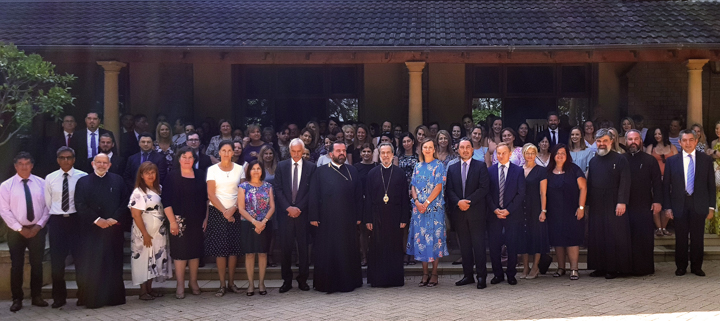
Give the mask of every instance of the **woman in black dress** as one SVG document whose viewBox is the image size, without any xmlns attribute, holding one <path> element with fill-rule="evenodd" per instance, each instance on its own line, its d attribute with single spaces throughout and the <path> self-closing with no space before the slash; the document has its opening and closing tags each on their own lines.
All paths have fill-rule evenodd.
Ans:
<svg viewBox="0 0 720 321">
<path fill-rule="evenodd" d="M 184 146 L 178 152 L 176 165 L 163 184 L 163 194 L 164 212 L 170 223 L 170 252 L 174 261 L 177 281 L 176 297 L 180 299 L 184 298 L 185 282 L 184 272 L 187 265 L 190 269 L 190 278 L 189 285 L 194 295 L 200 295 L 200 288 L 197 281 L 199 261 L 204 254 L 204 229 L 207 223 L 207 186 L 202 171 L 195 170 L 193 165 L 198 160 L 190 147 Z"/>
<path fill-rule="evenodd" d="M 523 254 L 523 274 L 520 278 L 532 279 L 537 278 L 539 271 L 539 264 L 541 256 L 549 252 L 549 245 L 547 224 L 545 222 L 546 195 L 547 185 L 547 169 L 539 165 L 537 165 L 535 161 L 538 151 L 537 147 L 531 143 L 526 143 L 522 150 L 524 158 L 527 162 L 523 165 L 526 181 L 526 196 L 524 201 L 525 223 L 524 243 L 519 248 L 518 253 Z M 533 266 L 531 271 L 529 267 L 529 255 L 533 255 Z"/>
<path fill-rule="evenodd" d="M 558 263 L 558 271 L 552 276 L 559 277 L 565 274 L 565 254 L 569 259 L 571 268 L 570 279 L 576 281 L 579 277 L 578 272 L 579 246 L 583 244 L 585 235 L 584 208 L 587 192 L 586 179 L 582 169 L 573 163 L 566 144 L 559 144 L 553 147 L 548 167 L 547 192 L 547 219 L 550 245 L 555 247 Z"/>
<path fill-rule="evenodd" d="M 363 187 L 363 191 L 365 192 L 367 176 L 370 170 L 377 166 L 377 163 L 372 161 L 373 153 L 373 149 L 371 144 L 365 143 L 359 147 L 360 151 L 360 159 L 356 159 L 353 165 L 358 171 L 358 175 Z M 358 227 L 360 243 L 361 263 L 362 266 L 367 266 L 367 257 L 369 237 L 370 234 L 364 224 L 360 224 Z"/>
</svg>

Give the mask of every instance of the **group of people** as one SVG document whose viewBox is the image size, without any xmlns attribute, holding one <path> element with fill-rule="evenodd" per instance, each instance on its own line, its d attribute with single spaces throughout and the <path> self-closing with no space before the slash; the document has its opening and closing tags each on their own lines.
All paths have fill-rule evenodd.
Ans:
<svg viewBox="0 0 720 321">
<path fill-rule="evenodd" d="M 351 291 L 363 285 L 361 266 L 367 265 L 367 283 L 374 287 L 404 286 L 404 265 L 420 261 L 424 270 L 419 287 L 438 286 L 438 260 L 449 255 L 447 230 L 456 232 L 464 275 L 455 285 L 476 284 L 478 289 L 487 288 L 486 251 L 489 247 L 494 284 L 538 277 L 541 261 L 554 247 L 559 265 L 553 276 L 578 280 L 580 246 L 587 246 L 589 275 L 611 279 L 619 276 L 653 274 L 653 237 L 670 234 L 665 227 L 672 218 L 676 229 L 676 275 L 686 274 L 690 246 L 690 272 L 702 276 L 703 232 L 720 230 L 714 214 L 717 194 L 715 182 L 720 162 L 720 142 L 706 143 L 699 124 L 681 131 L 678 119 L 665 128 L 643 129 L 641 117 L 623 119 L 620 134 L 606 121 L 590 122 L 565 130 L 556 112 L 548 113 L 546 128 L 539 132 L 523 122 L 516 130 L 503 126 L 501 118 L 490 118 L 485 128 L 466 115 L 446 131 L 435 122 L 408 132 L 388 121 L 376 126 L 330 120 L 310 123 L 300 130 L 296 124 L 285 124 L 277 130 L 249 125 L 244 133 L 227 120 L 219 121 L 219 135 L 208 137 L 210 129 L 199 131 L 179 119 L 173 126 L 160 119 L 153 138 L 145 115 L 124 117 L 120 146 L 116 146 L 115 135 L 100 128 L 99 114 L 92 112 L 85 117 L 86 130 L 77 131 L 73 116 L 63 118 L 63 136 L 51 144 L 59 168 L 44 179 L 32 174 L 35 159 L 24 151 L 14 158 L 16 175 L 0 184 L 0 214 L 10 230 L 8 239 L 12 263 L 11 284 L 13 300 L 11 312 L 22 309 L 22 283 L 25 248 L 30 252 L 32 305 L 48 306 L 41 297 L 43 252 L 47 234 L 50 242 L 54 309 L 66 305 L 65 261 L 71 254 L 77 268 L 78 304 L 93 308 L 126 303 L 123 276 L 124 232 L 130 232 L 132 282 L 141 287 L 140 300 L 152 300 L 163 294 L 153 289 L 153 282 L 173 277 L 173 266 L 177 280 L 176 299 L 185 298 L 185 269 L 190 268 L 189 287 L 194 295 L 201 294 L 196 276 L 203 257 L 215 256 L 221 285 L 214 294 L 219 297 L 229 292 L 266 295 L 265 272 L 277 243 L 281 252 L 282 294 L 293 289 L 293 252 L 297 252 L 297 287 L 309 291 L 309 249 L 312 245 L 314 270 L 313 288 L 326 293 Z M 247 290 L 235 285 L 235 268 L 242 254 L 249 283 Z M 517 260 L 522 257 L 524 268 L 518 277 Z M 258 283 L 255 289 L 255 260 L 258 266 Z M 503 269 L 503 256 L 507 255 L 507 269 Z M 720 138 L 720 121 L 714 129 Z"/>
</svg>

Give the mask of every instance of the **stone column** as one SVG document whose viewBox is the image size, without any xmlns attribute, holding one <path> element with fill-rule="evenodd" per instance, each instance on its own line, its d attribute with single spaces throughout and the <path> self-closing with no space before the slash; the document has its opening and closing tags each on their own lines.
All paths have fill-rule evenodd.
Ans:
<svg viewBox="0 0 720 321">
<path fill-rule="evenodd" d="M 426 63 L 424 62 L 407 62 L 405 63 L 409 73 L 409 99 L 408 122 L 408 131 L 413 132 L 415 128 L 423 123 L 422 100 L 422 73 Z"/>
<path fill-rule="evenodd" d="M 687 126 L 688 128 L 694 124 L 703 124 L 702 105 L 702 74 L 703 66 L 710 60 L 706 59 L 689 59 L 686 64 L 688 71 L 688 93 L 687 116 Z"/>
<path fill-rule="evenodd" d="M 113 132 L 117 141 L 120 137 L 119 106 L 118 77 L 120 70 L 128 64 L 116 61 L 99 61 L 96 63 L 104 68 L 104 105 L 103 120 L 104 128 Z"/>
</svg>

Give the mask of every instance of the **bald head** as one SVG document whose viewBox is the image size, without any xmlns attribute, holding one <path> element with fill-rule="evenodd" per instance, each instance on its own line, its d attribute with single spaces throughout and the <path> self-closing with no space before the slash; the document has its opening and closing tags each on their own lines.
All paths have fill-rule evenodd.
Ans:
<svg viewBox="0 0 720 321">
<path fill-rule="evenodd" d="M 111 165 L 110 159 L 107 154 L 101 153 L 99 153 L 93 158 L 92 165 L 95 172 L 98 176 L 104 176 L 107 172 Z"/>
</svg>

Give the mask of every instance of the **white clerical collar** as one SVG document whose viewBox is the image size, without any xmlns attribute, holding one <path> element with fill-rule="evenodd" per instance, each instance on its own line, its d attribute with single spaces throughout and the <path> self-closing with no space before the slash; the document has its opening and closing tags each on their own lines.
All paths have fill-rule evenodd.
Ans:
<svg viewBox="0 0 720 321">
<path fill-rule="evenodd" d="M 336 163 L 333 161 L 331 161 L 331 164 L 335 167 L 339 169 L 341 166 L 341 165 Z"/>
<path fill-rule="evenodd" d="M 381 163 L 381 166 L 386 169 L 390 168 L 392 165 L 392 163 L 391 163 L 387 166 L 384 165 L 386 164 Z"/>
</svg>

